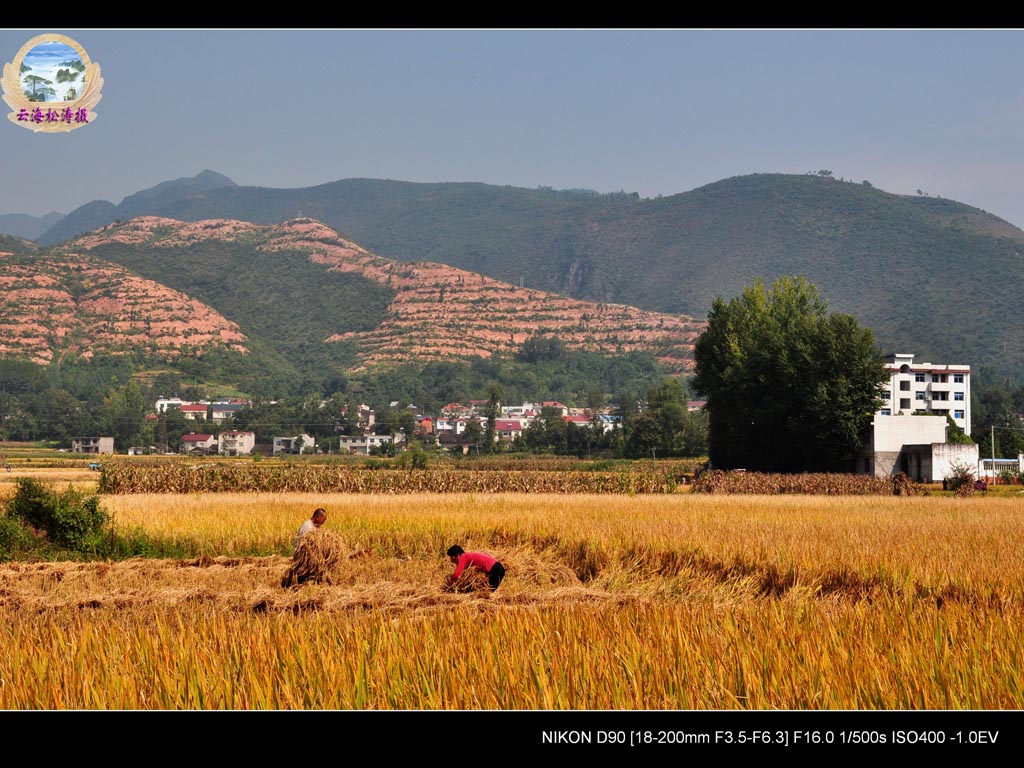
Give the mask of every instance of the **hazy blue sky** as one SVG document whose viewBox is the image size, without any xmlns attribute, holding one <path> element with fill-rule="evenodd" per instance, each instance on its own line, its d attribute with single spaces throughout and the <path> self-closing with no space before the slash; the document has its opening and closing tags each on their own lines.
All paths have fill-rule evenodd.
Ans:
<svg viewBox="0 0 1024 768">
<path fill-rule="evenodd" d="M 1024 31 L 517 30 L 402 30 L 170 31 L 53 29 L 0 30 L 0 62 L 11 62 L 23 44 L 39 33 L 58 32 L 76 39 L 100 66 L 104 84 L 95 123 L 66 134 L 35 134 L 5 120 L 0 127 L 0 213 L 65 212 L 96 198 L 118 202 L 138 189 L 210 168 L 246 186 L 297 187 L 356 177 L 635 191 L 645 197 L 678 193 L 730 176 L 761 172 L 801 173 L 823 169 L 897 193 L 925 192 L 975 205 L 1024 227 Z"/>
</svg>

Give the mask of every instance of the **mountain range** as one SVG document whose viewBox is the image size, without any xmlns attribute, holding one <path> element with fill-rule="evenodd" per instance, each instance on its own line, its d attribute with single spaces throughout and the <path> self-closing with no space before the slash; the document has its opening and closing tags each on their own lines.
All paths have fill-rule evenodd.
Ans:
<svg viewBox="0 0 1024 768">
<path fill-rule="evenodd" d="M 373 254 L 399 261 L 443 264 L 517 286 L 602 304 L 621 304 L 675 316 L 704 317 L 715 296 L 733 297 L 754 279 L 800 274 L 816 285 L 833 310 L 848 312 L 873 329 L 884 351 L 914 352 L 919 360 L 987 366 L 1024 379 L 1023 316 L 1015 288 L 1024 276 L 1024 230 L 970 205 L 934 197 L 895 195 L 870 186 L 817 175 L 757 174 L 726 179 L 688 192 L 652 199 L 624 193 L 602 195 L 584 190 L 560 191 L 457 182 L 430 184 L 353 178 L 313 187 L 285 189 L 240 186 L 208 170 L 191 179 L 178 179 L 127 197 L 119 205 L 97 200 L 69 213 L 37 239 L 42 244 L 55 245 L 84 232 L 141 215 L 186 221 L 229 219 L 268 225 L 310 216 Z"/>
<path fill-rule="evenodd" d="M 143 369 L 212 359 L 209 369 L 222 382 L 243 369 L 322 382 L 332 373 L 352 376 L 407 365 L 508 356 L 554 339 L 563 349 L 615 357 L 640 352 L 654 356 L 667 372 L 681 374 L 693 368 L 692 349 L 704 323 L 685 316 L 652 312 L 622 305 L 583 301 L 506 283 L 432 261 L 410 263 L 379 257 L 313 219 L 301 218 L 270 226 L 230 220 L 187 222 L 156 217 L 139 217 L 105 226 L 46 250 L 8 236 L 12 249 L 0 253 L 0 355 L 41 364 L 100 355 L 131 355 Z"/>
</svg>

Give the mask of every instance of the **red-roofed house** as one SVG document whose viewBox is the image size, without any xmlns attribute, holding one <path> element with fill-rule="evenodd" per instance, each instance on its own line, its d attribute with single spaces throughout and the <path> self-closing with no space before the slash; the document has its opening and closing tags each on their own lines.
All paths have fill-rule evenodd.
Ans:
<svg viewBox="0 0 1024 768">
<path fill-rule="evenodd" d="M 209 434 L 195 433 L 190 433 L 182 436 L 182 442 L 184 450 L 189 453 L 196 453 L 206 455 L 216 448 L 216 441 L 213 435 Z"/>
<path fill-rule="evenodd" d="M 516 440 L 522 433 L 522 423 L 517 419 L 497 419 L 495 422 L 495 431 L 498 439 L 510 442 Z"/>
<path fill-rule="evenodd" d="M 545 401 L 540 404 L 542 408 L 554 408 L 560 411 L 560 415 L 564 416 L 568 415 L 569 410 L 567 406 L 557 401 Z"/>
<path fill-rule="evenodd" d="M 189 404 L 179 406 L 179 410 L 184 417 L 185 418 L 191 420 L 206 420 L 208 407 L 206 404 Z"/>
</svg>

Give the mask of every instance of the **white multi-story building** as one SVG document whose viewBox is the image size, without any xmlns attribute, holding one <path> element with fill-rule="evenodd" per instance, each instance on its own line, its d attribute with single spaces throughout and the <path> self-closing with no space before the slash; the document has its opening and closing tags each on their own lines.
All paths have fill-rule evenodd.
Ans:
<svg viewBox="0 0 1024 768">
<path fill-rule="evenodd" d="M 255 433 L 250 431 L 226 431 L 220 433 L 218 443 L 219 453 L 230 456 L 251 455 L 255 448 Z"/>
<path fill-rule="evenodd" d="M 886 368 L 889 373 L 889 382 L 882 387 L 883 404 L 878 416 L 910 415 L 916 412 L 925 412 L 930 415 L 949 416 L 968 436 L 971 432 L 970 391 L 970 365 L 942 365 L 925 362 L 914 363 L 914 354 L 894 354 L 886 356 Z"/>
</svg>

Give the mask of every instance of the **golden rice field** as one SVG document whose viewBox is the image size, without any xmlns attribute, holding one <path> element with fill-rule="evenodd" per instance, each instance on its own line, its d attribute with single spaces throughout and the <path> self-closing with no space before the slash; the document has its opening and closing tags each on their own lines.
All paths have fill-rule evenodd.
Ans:
<svg viewBox="0 0 1024 768">
<path fill-rule="evenodd" d="M 1024 695 L 1024 500 L 1017 498 L 660 495 L 416 494 L 401 495 L 196 493 L 105 496 L 116 525 L 187 545 L 198 556 L 185 560 L 135 559 L 119 563 L 6 563 L 0 568 L 0 709 L 289 710 L 847 710 L 1022 709 Z M 296 529 L 317 505 L 330 513 L 324 530 L 359 555 L 342 561 L 330 582 L 281 588 Z M 443 554 L 452 542 L 493 552 L 509 571 L 498 592 L 461 594 L 442 589 L 451 566 Z"/>
<path fill-rule="evenodd" d="M 9 474 L 0 467 L 0 500 L 14 493 L 17 480 L 21 478 L 30 478 L 45 482 L 59 483 L 63 487 L 69 483 L 86 490 L 95 491 L 97 487 L 99 473 L 91 471 L 84 467 L 78 468 L 27 467 L 21 466 Z"/>
</svg>

